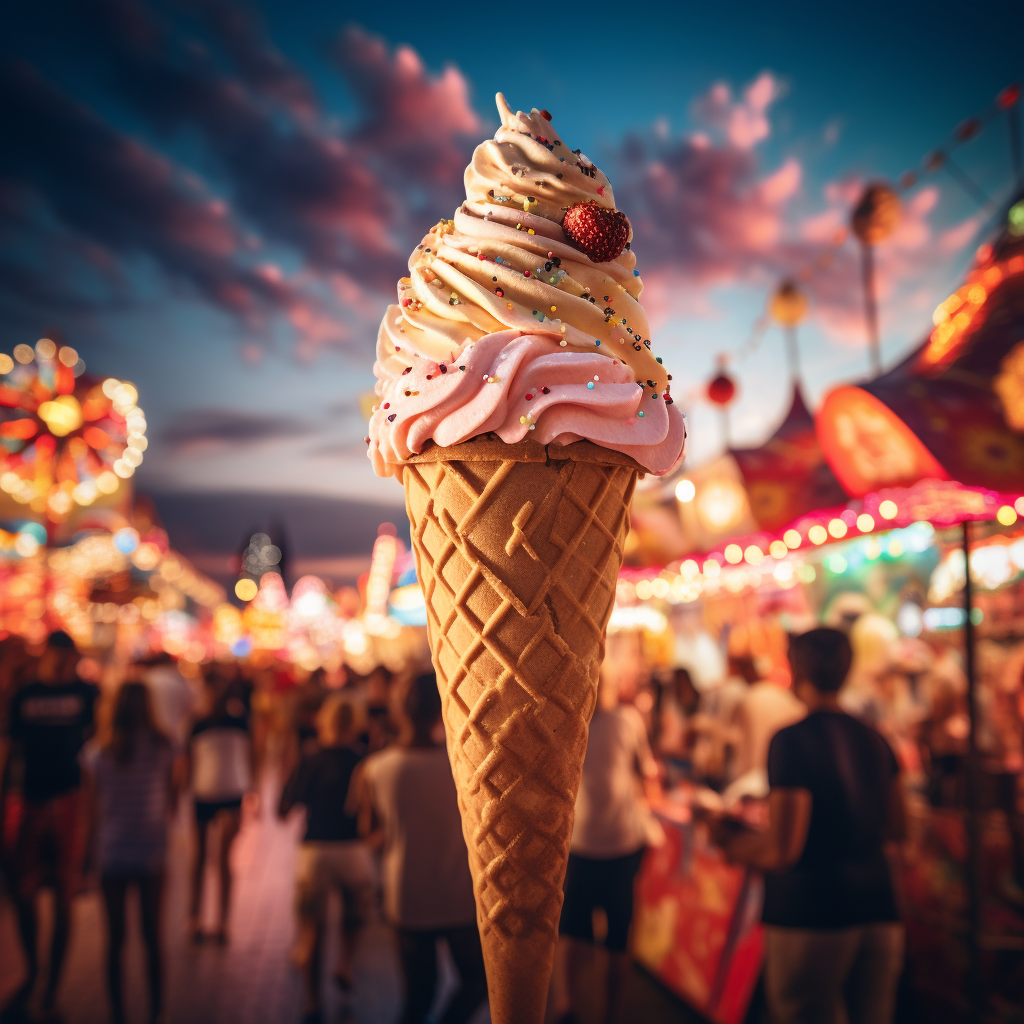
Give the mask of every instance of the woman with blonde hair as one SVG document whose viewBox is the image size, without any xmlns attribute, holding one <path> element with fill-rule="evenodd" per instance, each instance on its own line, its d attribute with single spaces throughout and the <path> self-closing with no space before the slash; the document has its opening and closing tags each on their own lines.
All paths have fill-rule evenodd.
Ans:
<svg viewBox="0 0 1024 1024">
<path fill-rule="evenodd" d="M 351 967 L 358 939 L 373 901 L 375 874 L 370 849 L 358 835 L 356 809 L 347 800 L 353 773 L 366 754 L 361 739 L 366 727 L 366 714 L 362 703 L 342 692 L 327 698 L 316 717 L 318 748 L 304 755 L 283 789 L 278 813 L 284 818 L 297 804 L 306 807 L 306 830 L 297 858 L 296 881 L 296 907 L 299 920 L 299 935 L 294 955 L 295 962 L 303 972 L 306 984 L 305 1022 L 320 1020 L 320 968 L 327 903 L 332 890 L 340 893 L 342 900 L 342 940 L 333 979 L 344 992 L 352 987 Z"/>
</svg>

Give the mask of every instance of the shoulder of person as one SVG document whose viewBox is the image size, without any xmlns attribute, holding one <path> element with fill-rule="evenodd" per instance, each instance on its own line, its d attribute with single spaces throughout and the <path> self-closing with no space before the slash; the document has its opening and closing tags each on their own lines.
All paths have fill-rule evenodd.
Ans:
<svg viewBox="0 0 1024 1024">
<path fill-rule="evenodd" d="M 616 714 L 632 733 L 638 736 L 642 736 L 646 737 L 646 727 L 644 723 L 643 717 L 637 708 L 632 704 L 619 704 L 616 708 Z"/>
<path fill-rule="evenodd" d="M 800 737 L 809 729 L 814 727 L 810 724 L 810 715 L 794 723 L 784 726 L 775 733 L 770 742 L 770 749 L 775 746 L 784 747 L 799 741 Z"/>
</svg>

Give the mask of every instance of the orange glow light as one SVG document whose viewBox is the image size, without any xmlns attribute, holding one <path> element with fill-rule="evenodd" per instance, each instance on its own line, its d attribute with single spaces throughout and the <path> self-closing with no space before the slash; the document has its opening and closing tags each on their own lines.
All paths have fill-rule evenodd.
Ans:
<svg viewBox="0 0 1024 1024">
<path fill-rule="evenodd" d="M 908 486 L 923 478 L 947 480 L 949 475 L 905 423 L 877 398 L 857 387 L 845 386 L 834 390 L 827 395 L 816 417 L 818 438 L 827 461 L 846 492 L 858 498 L 881 487 Z"/>
</svg>

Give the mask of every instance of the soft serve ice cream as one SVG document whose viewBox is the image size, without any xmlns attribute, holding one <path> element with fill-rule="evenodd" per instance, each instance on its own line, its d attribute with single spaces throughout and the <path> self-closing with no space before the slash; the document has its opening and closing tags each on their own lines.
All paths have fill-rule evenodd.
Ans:
<svg viewBox="0 0 1024 1024">
<path fill-rule="evenodd" d="M 389 307 L 380 327 L 375 368 L 379 400 L 370 421 L 369 454 L 378 475 L 385 476 L 430 443 L 448 447 L 491 432 L 509 444 L 529 438 L 542 444 L 586 440 L 626 454 L 651 473 L 664 474 L 678 463 L 686 437 L 683 417 L 671 396 L 671 377 L 652 352 L 648 320 L 638 300 L 642 287 L 631 248 L 629 222 L 616 210 L 611 186 L 604 174 L 578 151 L 566 148 L 543 111 L 513 114 L 500 93 L 497 102 L 502 124 L 494 138 L 479 145 L 465 174 L 466 200 L 451 220 L 443 220 L 431 230 L 409 259 L 409 276 L 398 281 L 398 304 Z"/>
</svg>

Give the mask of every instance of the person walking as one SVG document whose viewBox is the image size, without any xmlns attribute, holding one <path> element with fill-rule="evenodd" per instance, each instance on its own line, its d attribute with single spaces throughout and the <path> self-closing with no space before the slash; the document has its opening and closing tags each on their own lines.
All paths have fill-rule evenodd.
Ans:
<svg viewBox="0 0 1024 1024">
<path fill-rule="evenodd" d="M 712 835 L 730 860 L 765 872 L 765 990 L 772 1021 L 782 1024 L 891 1024 L 903 958 L 904 938 L 884 847 L 888 841 L 901 841 L 906 831 L 906 811 L 896 757 L 881 734 L 842 711 L 836 698 L 852 663 L 852 651 L 845 634 L 821 627 L 790 639 L 789 656 L 796 694 L 809 709 L 806 718 L 777 732 L 768 749 L 769 827 L 756 833 L 719 818 L 711 821 Z"/>
<path fill-rule="evenodd" d="M 112 1024 L 122 1024 L 125 1020 L 122 979 L 122 962 L 126 931 L 126 898 L 129 888 L 138 890 L 152 1022 L 163 1021 L 162 911 L 169 822 L 176 802 L 173 779 L 173 746 L 155 724 L 151 695 L 145 683 L 125 682 L 117 694 L 109 743 L 83 753 L 95 853 L 98 858 L 102 892 L 108 925 L 107 980 Z"/>
<path fill-rule="evenodd" d="M 634 883 L 648 838 L 651 818 L 643 793 L 643 780 L 656 778 L 657 772 L 641 715 L 632 704 L 620 702 L 617 683 L 606 663 L 602 668 L 598 696 L 598 706 L 591 721 L 564 886 L 564 899 L 558 931 L 564 943 L 564 965 L 569 1008 L 560 1019 L 565 1024 L 584 1018 L 582 1007 L 592 1001 L 587 990 L 587 964 L 596 943 L 593 924 L 595 910 L 602 910 L 608 923 L 604 942 L 609 954 L 607 981 L 599 1006 L 606 1019 L 618 1019 L 631 963 L 627 949 L 633 913 Z"/>
<path fill-rule="evenodd" d="M 385 916 L 395 927 L 406 998 L 400 1024 L 424 1024 L 437 989 L 437 943 L 446 941 L 460 977 L 460 984 L 438 1024 L 466 1024 L 486 997 L 486 981 L 466 846 L 463 838 L 455 786 L 440 726 L 441 704 L 434 673 L 417 676 L 405 692 L 402 704 L 403 732 L 398 744 L 369 756 L 355 782 L 361 832 L 370 843 L 383 846 L 382 875 Z"/>
<path fill-rule="evenodd" d="M 197 834 L 197 849 L 192 873 L 189 918 L 190 934 L 194 942 L 202 942 L 205 936 L 200 923 L 205 872 L 211 827 L 216 823 L 220 830 L 217 866 L 220 886 L 218 924 L 213 934 L 214 941 L 222 945 L 227 944 L 232 879 L 230 861 L 231 848 L 240 829 L 243 798 L 252 791 L 255 777 L 254 751 L 250 733 L 247 707 L 234 686 L 207 686 L 207 696 L 211 706 L 208 714 L 197 722 L 192 730 L 188 753 L 188 772 L 194 799 Z"/>
<path fill-rule="evenodd" d="M 342 940 L 334 975 L 335 982 L 344 992 L 352 989 L 352 965 L 358 939 L 372 905 L 376 885 L 374 866 L 369 846 L 358 835 L 356 804 L 348 799 L 353 774 L 366 753 L 360 738 L 367 724 L 363 705 L 344 693 L 328 697 L 316 716 L 319 748 L 305 755 L 283 788 L 278 810 L 282 819 L 299 804 L 306 808 L 306 830 L 298 853 L 296 869 L 296 906 L 300 929 L 293 959 L 304 974 L 307 995 L 303 1020 L 312 1024 L 321 1019 L 321 961 L 328 900 L 332 889 L 342 895 Z"/>
<path fill-rule="evenodd" d="M 25 1012 L 38 978 L 36 896 L 42 887 L 51 882 L 55 891 L 54 912 L 48 975 L 42 998 L 43 1019 L 54 1016 L 56 997 L 69 936 L 72 898 L 82 889 L 82 869 L 85 851 L 86 823 L 82 805 L 79 755 L 94 726 L 98 689 L 77 676 L 78 655 L 72 638 L 63 631 L 51 633 L 37 666 L 36 679 L 14 694 L 10 708 L 8 727 L 12 758 L 21 768 L 23 809 L 15 843 L 12 871 L 12 892 L 21 942 L 28 975 L 8 1006 L 12 1016 Z M 8 781 L 15 773 L 6 771 Z"/>
</svg>

